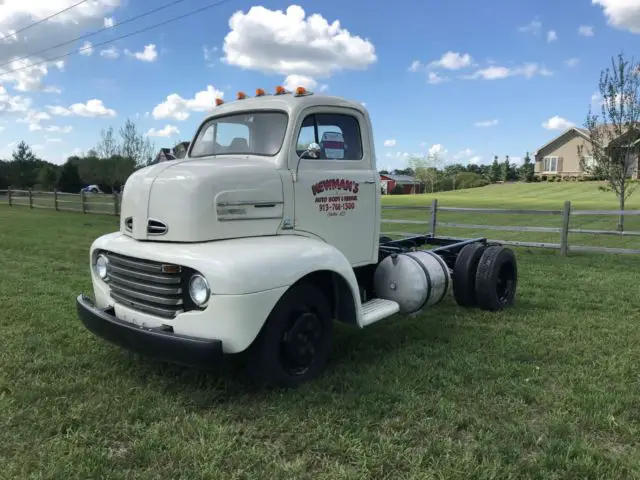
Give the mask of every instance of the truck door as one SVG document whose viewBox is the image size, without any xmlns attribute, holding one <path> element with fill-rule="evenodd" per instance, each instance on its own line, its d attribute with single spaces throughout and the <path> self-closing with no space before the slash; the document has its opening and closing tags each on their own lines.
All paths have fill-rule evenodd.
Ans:
<svg viewBox="0 0 640 480">
<path fill-rule="evenodd" d="M 296 150 L 289 165 L 295 170 L 298 158 L 311 143 L 318 143 L 322 149 L 318 159 L 304 158 L 300 160 L 297 180 L 294 184 L 294 230 L 311 233 L 337 248 L 347 257 L 353 266 L 369 263 L 377 260 L 377 254 L 373 251 L 378 228 L 379 177 L 375 168 L 367 124 L 364 117 L 355 109 L 332 109 L 330 114 L 318 107 L 305 112 L 298 130 Z"/>
</svg>

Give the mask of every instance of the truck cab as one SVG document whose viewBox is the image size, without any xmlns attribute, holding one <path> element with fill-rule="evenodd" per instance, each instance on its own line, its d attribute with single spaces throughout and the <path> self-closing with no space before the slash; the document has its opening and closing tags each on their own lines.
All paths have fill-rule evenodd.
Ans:
<svg viewBox="0 0 640 480">
<path fill-rule="evenodd" d="M 459 282 L 470 303 L 475 305 L 475 271 L 485 252 L 491 250 L 485 239 L 438 240 L 428 235 L 398 240 L 380 238 L 380 178 L 377 171 L 371 120 L 363 105 L 337 97 L 315 95 L 301 87 L 292 93 L 279 86 L 272 96 L 259 88 L 251 99 L 241 91 L 234 102 L 216 101 L 216 108 L 199 125 L 184 157 L 143 168 L 129 176 L 122 195 L 119 231 L 101 236 L 91 244 L 89 256 L 94 299 L 82 294 L 77 297 L 78 316 L 91 332 L 122 347 L 167 361 L 201 367 L 210 366 L 226 354 L 245 355 L 249 374 L 260 383 L 293 386 L 319 375 L 326 366 L 331 343 L 334 319 L 362 328 L 397 313 L 415 313 L 442 301 L 450 291 L 455 264 L 462 251 L 467 251 L 466 280 Z M 499 247 L 511 269 L 506 297 L 501 303 L 494 299 L 500 309 L 513 303 L 516 273 L 512 251 Z M 436 249 L 413 252 L 423 245 L 437 245 Z"/>
</svg>

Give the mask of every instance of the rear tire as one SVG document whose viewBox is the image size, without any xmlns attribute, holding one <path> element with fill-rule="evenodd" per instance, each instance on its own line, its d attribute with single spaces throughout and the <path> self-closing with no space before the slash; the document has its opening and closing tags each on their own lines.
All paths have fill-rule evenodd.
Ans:
<svg viewBox="0 0 640 480">
<path fill-rule="evenodd" d="M 458 305 L 465 308 L 478 307 L 478 302 L 476 290 L 476 274 L 479 262 L 487 246 L 481 243 L 471 243 L 462 248 L 457 257 L 455 262 L 452 276 L 454 297 Z"/>
<path fill-rule="evenodd" d="M 272 311 L 256 340 L 249 349 L 247 368 L 249 375 L 258 386 L 268 387 L 272 386 L 290 388 L 309 381 L 321 375 L 326 368 L 332 344 L 333 324 L 330 306 L 322 290 L 312 284 L 298 284 L 289 289 L 278 302 Z"/>
<path fill-rule="evenodd" d="M 475 283 L 476 293 L 479 307 L 486 311 L 498 311 L 513 306 L 517 285 L 518 270 L 515 255 L 511 249 L 501 246 L 489 246 L 483 253 L 478 265 Z"/>
</svg>

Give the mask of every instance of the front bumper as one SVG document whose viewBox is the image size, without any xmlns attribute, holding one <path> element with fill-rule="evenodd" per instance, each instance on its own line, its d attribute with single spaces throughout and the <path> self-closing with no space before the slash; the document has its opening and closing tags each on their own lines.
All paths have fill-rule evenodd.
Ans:
<svg viewBox="0 0 640 480">
<path fill-rule="evenodd" d="M 223 356 L 222 340 L 205 339 L 189 336 L 179 335 L 161 328 L 145 328 L 117 319 L 114 314 L 113 308 L 103 309 L 97 308 L 92 300 L 82 294 L 76 299 L 78 316 L 86 328 L 96 335 L 112 343 L 129 350 L 146 356 L 171 363 L 200 368 L 212 368 Z"/>
</svg>

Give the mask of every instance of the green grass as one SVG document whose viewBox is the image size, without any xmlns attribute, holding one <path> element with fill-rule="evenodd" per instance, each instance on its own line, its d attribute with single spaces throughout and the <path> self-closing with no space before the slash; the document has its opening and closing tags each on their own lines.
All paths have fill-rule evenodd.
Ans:
<svg viewBox="0 0 640 480">
<path fill-rule="evenodd" d="M 521 282 L 515 309 L 495 314 L 459 309 L 451 299 L 419 318 L 394 318 L 361 330 L 338 324 L 330 367 L 324 377 L 295 391 L 253 392 L 235 364 L 211 374 L 160 364 L 136 356 L 95 338 L 77 320 L 74 301 L 79 292 L 91 292 L 87 251 L 95 236 L 117 229 L 117 217 L 0 207 L 0 290 L 2 346 L 0 364 L 0 478 L 28 478 L 351 479 L 575 479 L 640 479 L 640 298 L 637 293 L 640 256 L 572 254 L 564 258 L 554 251 L 517 249 Z M 479 190 L 437 196 L 443 205 L 496 206 Z M 580 206 L 610 207 L 586 196 Z M 525 201 L 505 196 L 506 205 Z M 398 198 L 394 201 L 423 201 L 415 198 Z M 487 191 L 497 198 L 499 186 Z M 562 194 L 549 203 L 563 203 Z"/>
<path fill-rule="evenodd" d="M 464 190 L 422 195 L 391 195 L 383 197 L 383 205 L 421 205 L 430 206 L 433 198 L 437 198 L 439 207 L 466 207 L 544 210 L 562 210 L 565 200 L 571 201 L 572 210 L 618 210 L 617 199 L 614 194 L 599 191 L 597 182 L 561 182 L 559 183 L 503 184 Z M 488 214 L 473 212 L 438 212 L 438 222 L 478 225 L 549 227 L 561 228 L 562 215 Z M 481 229 L 443 227 L 436 230 L 437 235 L 472 237 L 486 237 L 502 240 L 554 243 L 560 243 L 560 233 L 514 232 Z M 640 248 L 640 236 L 601 235 L 569 233 L 569 244 L 578 245 L 636 249 Z M 615 231 L 618 218 L 612 215 L 571 216 L 570 229 Z M 429 221 L 430 212 L 411 210 L 384 210 L 383 218 Z M 405 232 L 428 232 L 428 225 L 395 224 L 385 223 L 382 231 Z M 625 217 L 625 230 L 640 232 L 640 215 Z M 626 210 L 640 210 L 640 189 L 627 201 Z"/>
</svg>

